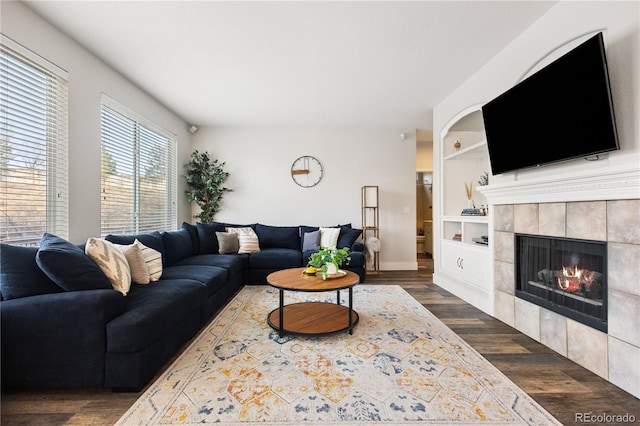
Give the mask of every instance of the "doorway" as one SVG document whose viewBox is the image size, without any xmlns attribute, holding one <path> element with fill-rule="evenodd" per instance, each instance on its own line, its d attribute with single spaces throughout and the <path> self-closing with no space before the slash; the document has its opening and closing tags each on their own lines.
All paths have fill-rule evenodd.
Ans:
<svg viewBox="0 0 640 426">
<path fill-rule="evenodd" d="M 433 256 L 433 164 L 433 151 L 432 132 L 418 130 L 416 133 L 416 242 L 416 255 L 418 264 L 418 268 Z"/>
</svg>

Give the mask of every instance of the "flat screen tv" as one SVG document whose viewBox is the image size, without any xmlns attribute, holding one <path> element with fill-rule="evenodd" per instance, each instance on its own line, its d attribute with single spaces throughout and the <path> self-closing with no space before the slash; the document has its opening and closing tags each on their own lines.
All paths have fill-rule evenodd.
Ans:
<svg viewBox="0 0 640 426">
<path fill-rule="evenodd" d="M 598 154 L 619 149 L 602 32 L 586 41 L 483 106 L 482 111 L 492 172 L 494 175 L 581 157 L 588 159 Z"/>
</svg>

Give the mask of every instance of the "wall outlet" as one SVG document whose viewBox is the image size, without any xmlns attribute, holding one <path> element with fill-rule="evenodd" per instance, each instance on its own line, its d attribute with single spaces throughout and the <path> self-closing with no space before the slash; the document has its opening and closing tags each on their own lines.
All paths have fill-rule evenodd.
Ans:
<svg viewBox="0 0 640 426">
<path fill-rule="evenodd" d="M 408 214 L 412 213 L 411 212 L 411 211 L 410 207 L 406 206 L 403 209 L 403 213 Z"/>
</svg>

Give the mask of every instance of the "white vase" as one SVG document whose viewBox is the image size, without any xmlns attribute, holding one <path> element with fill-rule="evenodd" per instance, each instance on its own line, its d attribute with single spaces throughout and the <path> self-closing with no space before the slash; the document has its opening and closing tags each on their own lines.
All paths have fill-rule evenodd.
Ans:
<svg viewBox="0 0 640 426">
<path fill-rule="evenodd" d="M 328 263 L 327 266 L 327 273 L 328 275 L 332 275 L 336 274 L 338 270 L 335 264 L 331 263 Z"/>
</svg>

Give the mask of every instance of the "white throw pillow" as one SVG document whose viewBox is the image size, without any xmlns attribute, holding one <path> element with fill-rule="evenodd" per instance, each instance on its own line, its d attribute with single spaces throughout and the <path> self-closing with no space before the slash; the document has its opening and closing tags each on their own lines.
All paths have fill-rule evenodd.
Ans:
<svg viewBox="0 0 640 426">
<path fill-rule="evenodd" d="M 96 238 L 89 238 L 86 243 L 85 248 L 85 252 L 100 268 L 110 281 L 114 289 L 126 296 L 129 291 L 131 284 L 131 275 L 127 259 L 121 251 L 108 241 Z"/>
<path fill-rule="evenodd" d="M 147 264 L 143 256 L 140 246 L 134 243 L 129 245 L 112 244 L 124 254 L 128 262 L 131 275 L 132 282 L 138 284 L 149 284 L 149 272 Z"/>
<path fill-rule="evenodd" d="M 147 265 L 149 276 L 149 281 L 154 282 L 159 280 L 162 275 L 163 268 L 162 263 L 162 254 L 155 250 L 142 244 L 137 238 L 134 243 L 134 244 L 138 245 L 141 251 L 143 257 Z"/>
<path fill-rule="evenodd" d="M 320 244 L 321 248 L 337 249 L 337 243 L 340 231 L 340 228 L 324 228 L 320 227 Z"/>
<path fill-rule="evenodd" d="M 258 237 L 254 230 L 250 227 L 229 227 L 225 229 L 229 233 L 235 233 L 238 235 L 239 243 L 239 248 L 238 253 L 243 253 L 247 254 L 254 253 L 260 251 L 259 242 Z"/>
</svg>

